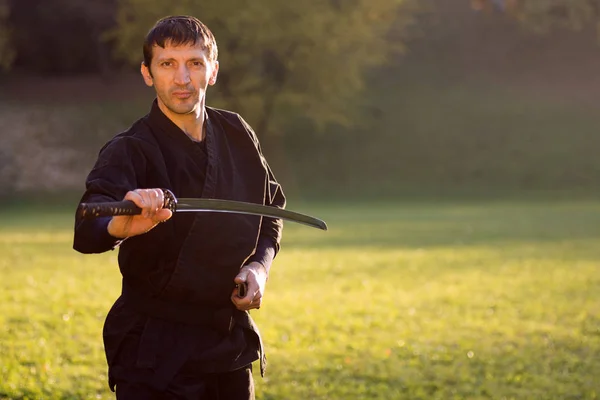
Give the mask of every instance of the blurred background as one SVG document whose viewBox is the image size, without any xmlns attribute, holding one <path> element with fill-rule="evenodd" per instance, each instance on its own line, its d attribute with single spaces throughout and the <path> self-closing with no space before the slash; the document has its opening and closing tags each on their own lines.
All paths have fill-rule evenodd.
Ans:
<svg viewBox="0 0 600 400">
<path fill-rule="evenodd" d="M 600 92 L 597 4 L 591 0 L 342 0 L 298 2 L 225 0 L 213 3 L 187 0 L 169 4 L 156 0 L 0 0 L 0 201 L 8 202 L 45 194 L 49 197 L 78 196 L 83 190 L 83 182 L 102 144 L 148 112 L 153 92 L 144 85 L 139 72 L 142 39 L 153 22 L 167 14 L 192 13 L 213 29 L 219 46 L 221 67 L 218 84 L 209 91 L 208 104 L 237 111 L 254 127 L 277 176 L 294 199 L 321 198 L 370 199 L 443 196 L 535 196 L 539 194 L 594 196 L 600 175 L 600 160 L 596 155 L 600 117 L 596 110 Z"/>
<path fill-rule="evenodd" d="M 208 91 L 208 105 L 238 111 L 257 132 L 264 152 L 287 195 L 289 208 L 325 219 L 328 233 L 286 223 L 281 250 L 271 271 L 265 306 L 254 315 L 267 345 L 270 366 L 266 379 L 257 379 L 257 399 L 424 399 L 599 399 L 600 353 L 600 203 L 598 199 L 600 127 L 600 10 L 598 0 L 176 0 L 0 0 L 0 387 L 0 399 L 110 399 L 101 334 L 105 315 L 122 289 L 116 250 L 88 256 L 72 250 L 74 210 L 101 145 L 148 112 L 154 96 L 139 74 L 144 36 L 157 19 L 166 15 L 193 14 L 207 24 L 218 38 L 220 69 L 217 84 Z"/>
</svg>

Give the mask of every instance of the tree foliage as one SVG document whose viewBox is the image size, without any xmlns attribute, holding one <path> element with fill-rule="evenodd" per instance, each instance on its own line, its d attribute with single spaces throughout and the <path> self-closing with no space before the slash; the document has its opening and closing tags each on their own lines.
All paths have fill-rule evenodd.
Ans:
<svg viewBox="0 0 600 400">
<path fill-rule="evenodd" d="M 96 0 L 92 1 L 70 0 L 0 0 L 6 3 L 10 12 L 8 22 L 12 28 L 11 41 L 15 54 L 14 67 L 35 73 L 59 75 L 95 72 L 106 72 L 110 59 L 109 44 L 102 40 L 102 33 L 112 27 L 116 8 L 116 0 Z"/>
<path fill-rule="evenodd" d="M 489 11 L 493 9 L 501 10 L 516 18 L 526 27 L 540 33 L 547 33 L 556 29 L 565 28 L 575 30 L 579 30 L 591 25 L 595 25 L 600 33 L 600 1 L 596 0 L 471 0 L 472 7 L 477 10 L 485 10 Z"/>
<path fill-rule="evenodd" d="M 11 32 L 8 25 L 9 9 L 8 4 L 6 0 L 0 0 L 0 70 L 8 70 L 11 66 L 14 60 L 15 55 L 14 50 L 11 45 Z"/>
<path fill-rule="evenodd" d="M 193 0 L 182 0 L 175 3 L 158 0 L 120 0 L 117 18 L 117 28 L 110 34 L 117 40 L 119 53 L 133 64 L 140 64 L 142 57 L 141 48 L 143 39 L 148 30 L 161 16 L 190 13 L 206 23 L 216 36 L 219 49 L 221 67 L 217 85 L 211 99 L 223 106 L 242 113 L 263 135 L 276 133 L 284 126 L 284 119 L 297 111 L 318 124 L 349 122 L 351 104 L 364 85 L 364 73 L 371 68 L 384 64 L 392 53 L 404 50 L 402 39 L 418 8 L 416 0 L 305 0 L 300 2 L 273 0 L 250 1 L 224 0 L 217 2 L 200 2 Z"/>
</svg>

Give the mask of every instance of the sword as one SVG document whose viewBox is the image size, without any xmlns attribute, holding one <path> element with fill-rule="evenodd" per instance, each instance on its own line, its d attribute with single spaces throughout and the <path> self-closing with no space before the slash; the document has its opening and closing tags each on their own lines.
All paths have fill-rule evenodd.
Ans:
<svg viewBox="0 0 600 400">
<path fill-rule="evenodd" d="M 327 231 L 327 225 L 323 220 L 307 215 L 292 211 L 264 205 L 246 202 L 216 199 L 200 198 L 181 198 L 177 199 L 173 193 L 167 189 L 162 189 L 164 193 L 164 201 L 163 208 L 170 209 L 173 213 L 178 212 L 220 212 L 263 216 L 291 221 Z M 84 219 L 90 219 L 99 217 L 133 215 L 139 215 L 142 210 L 129 200 L 122 200 L 124 201 L 93 203 L 80 203 L 77 209 L 77 216 Z"/>
</svg>

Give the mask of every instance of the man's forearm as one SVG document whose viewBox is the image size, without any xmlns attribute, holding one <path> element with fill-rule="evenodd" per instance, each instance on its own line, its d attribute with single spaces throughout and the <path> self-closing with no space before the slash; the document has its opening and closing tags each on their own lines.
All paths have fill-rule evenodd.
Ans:
<svg viewBox="0 0 600 400">
<path fill-rule="evenodd" d="M 121 241 L 121 240 L 112 236 L 108 232 L 107 227 L 112 217 L 102 217 L 98 218 L 85 220 L 80 219 L 75 221 L 75 225 L 73 247 L 76 251 L 87 254 L 96 253 L 101 253 L 115 248 Z"/>
</svg>

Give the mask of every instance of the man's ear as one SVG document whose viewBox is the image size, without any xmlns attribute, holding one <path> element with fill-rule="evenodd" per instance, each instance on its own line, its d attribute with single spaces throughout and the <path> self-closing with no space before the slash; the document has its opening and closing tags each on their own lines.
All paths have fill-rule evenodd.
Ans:
<svg viewBox="0 0 600 400">
<path fill-rule="evenodd" d="M 140 71 L 147 86 L 152 87 L 153 85 L 153 78 L 150 69 L 146 66 L 145 62 L 142 62 L 141 65 Z"/>
<path fill-rule="evenodd" d="M 218 72 L 219 68 L 219 63 L 218 61 L 214 61 L 213 67 L 214 67 L 210 78 L 209 79 L 209 85 L 213 85 L 216 83 L 217 79 Z"/>
</svg>

